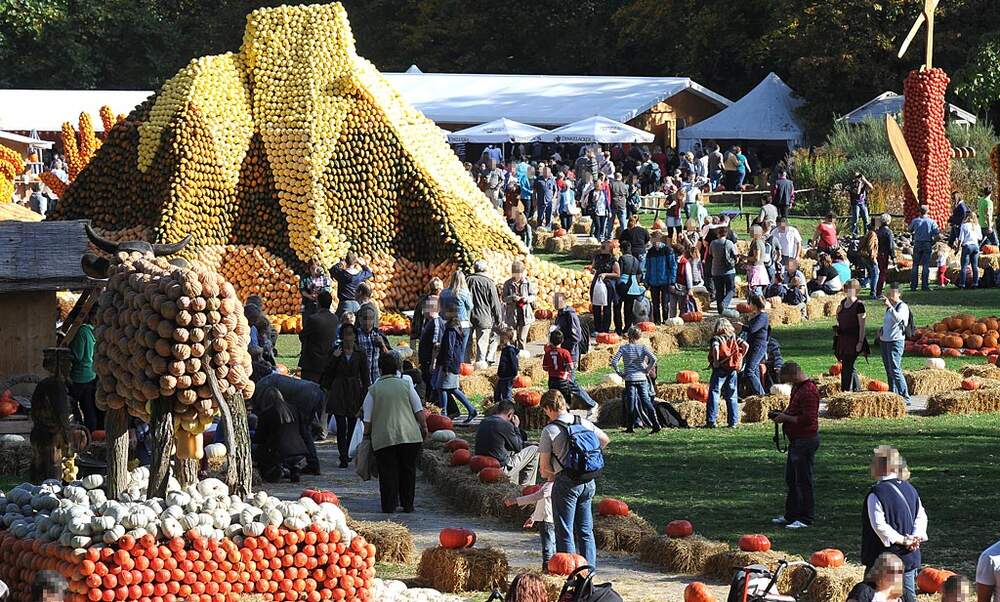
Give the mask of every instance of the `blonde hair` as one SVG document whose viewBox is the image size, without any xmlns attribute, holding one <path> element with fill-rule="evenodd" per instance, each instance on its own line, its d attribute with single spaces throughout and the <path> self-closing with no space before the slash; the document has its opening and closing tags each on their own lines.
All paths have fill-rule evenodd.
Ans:
<svg viewBox="0 0 1000 602">
<path fill-rule="evenodd" d="M 735 336 L 735 330 L 731 322 L 725 318 L 720 318 L 716 323 L 714 329 L 713 334 L 717 336 Z"/>
<path fill-rule="evenodd" d="M 861 286 L 859 280 L 852 278 L 845 283 L 844 287 L 845 289 L 860 290 Z"/>
<path fill-rule="evenodd" d="M 463 270 L 456 270 L 452 276 L 449 287 L 452 292 L 457 295 L 460 292 L 466 292 L 468 289 L 465 276 Z"/>
<path fill-rule="evenodd" d="M 434 277 L 429 281 L 428 285 L 428 289 L 430 293 L 436 294 L 441 292 L 444 287 L 443 282 L 440 278 Z"/>
<path fill-rule="evenodd" d="M 511 268 L 511 273 L 525 273 L 525 266 L 523 262 L 517 260 L 512 263 Z"/>
<path fill-rule="evenodd" d="M 751 236 L 756 239 L 763 236 L 763 228 L 759 225 L 755 225 L 751 227 Z"/>
<path fill-rule="evenodd" d="M 543 410 L 566 411 L 568 407 L 565 399 L 561 392 L 555 389 L 550 389 L 543 394 L 540 402 L 540 406 Z"/>
</svg>

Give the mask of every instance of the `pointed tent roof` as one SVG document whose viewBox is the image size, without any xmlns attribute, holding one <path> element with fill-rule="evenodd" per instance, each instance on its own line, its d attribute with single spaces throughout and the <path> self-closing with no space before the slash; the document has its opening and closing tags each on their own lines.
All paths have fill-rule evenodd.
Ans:
<svg viewBox="0 0 1000 602">
<path fill-rule="evenodd" d="M 791 144 L 801 142 L 803 138 L 803 131 L 793 111 L 803 102 L 795 97 L 793 92 L 773 71 L 742 98 L 719 113 L 696 124 L 678 131 L 678 138 L 683 139 L 765 140 L 787 141 Z"/>
<path fill-rule="evenodd" d="M 405 73 L 410 74 L 421 74 L 423 73 L 421 69 L 415 64 L 411 64 L 411 65 L 405 72 Z"/>
<path fill-rule="evenodd" d="M 601 143 L 605 144 L 622 143 L 651 143 L 655 138 L 654 134 L 601 116 L 593 116 L 561 127 L 545 133 L 539 136 L 538 140 L 542 142 L 587 143 Z"/>
<path fill-rule="evenodd" d="M 531 142 L 538 136 L 547 132 L 547 130 L 504 118 L 495 120 L 448 134 L 448 143 L 496 143 Z"/>
<path fill-rule="evenodd" d="M 837 120 L 849 123 L 859 123 L 868 118 L 880 118 L 887 114 L 896 115 L 903 114 L 904 97 L 892 91 L 887 91 L 841 117 Z M 952 104 L 948 104 L 948 111 L 953 119 L 971 124 L 975 124 L 977 120 L 976 116 Z"/>
</svg>

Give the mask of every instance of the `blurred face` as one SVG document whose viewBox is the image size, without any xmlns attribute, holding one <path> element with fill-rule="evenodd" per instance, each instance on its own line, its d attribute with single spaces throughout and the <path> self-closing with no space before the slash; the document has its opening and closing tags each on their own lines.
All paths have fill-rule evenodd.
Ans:
<svg viewBox="0 0 1000 602">
<path fill-rule="evenodd" d="M 449 305 L 445 310 L 443 314 L 445 319 L 449 321 L 457 318 L 458 314 L 457 308 L 453 305 Z"/>
<path fill-rule="evenodd" d="M 374 328 L 375 322 L 374 315 L 370 312 L 366 312 L 359 318 L 361 329 L 366 332 L 370 332 Z"/>
<path fill-rule="evenodd" d="M 355 333 L 353 329 L 348 329 L 343 332 L 342 339 L 342 347 L 346 350 L 353 350 L 356 342 L 356 337 Z"/>
</svg>

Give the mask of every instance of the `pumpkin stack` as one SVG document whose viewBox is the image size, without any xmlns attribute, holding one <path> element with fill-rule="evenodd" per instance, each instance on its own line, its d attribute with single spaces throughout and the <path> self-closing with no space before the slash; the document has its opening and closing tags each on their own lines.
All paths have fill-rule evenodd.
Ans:
<svg viewBox="0 0 1000 602">
<path fill-rule="evenodd" d="M 9 203 L 13 197 L 15 190 L 14 183 L 14 179 L 24 171 L 25 166 L 22 156 L 16 151 L 0 144 L 0 203 Z"/>
<path fill-rule="evenodd" d="M 939 68 L 912 70 L 904 81 L 904 112 L 907 117 L 903 129 L 904 137 L 918 171 L 917 179 L 919 199 L 914 199 L 909 187 L 904 187 L 906 196 L 904 206 L 907 221 L 917 217 L 920 205 L 928 205 L 931 217 L 942 227 L 947 223 L 951 211 L 950 192 L 951 188 L 950 173 L 952 150 L 946 135 L 945 122 L 945 96 L 949 80 L 948 75 Z"/>
<path fill-rule="evenodd" d="M 241 52 L 195 59 L 111 131 L 94 158 L 68 190 L 55 215 L 60 219 L 90 218 L 100 228 L 115 230 L 140 225 L 151 228 L 158 242 L 176 241 L 190 232 L 196 249 L 211 245 L 248 245 L 265 249 L 275 274 L 263 277 L 269 291 L 280 284 L 295 285 L 286 267 L 298 270 L 313 259 L 329 267 L 351 250 L 367 258 L 375 274 L 374 299 L 388 309 L 410 309 L 431 275 L 446 276 L 483 258 L 490 264 L 489 275 L 501 281 L 508 275 L 511 261 L 528 252 L 465 172 L 434 123 L 407 104 L 370 63 L 358 56 L 345 11 L 340 4 L 262 8 L 249 14 Z M 589 277 L 528 257 L 528 272 L 538 284 L 540 299 L 561 290 L 577 301 L 586 300 Z M 240 281 L 238 293 L 244 298 L 250 293 Z"/>
<path fill-rule="evenodd" d="M 962 354 L 987 356 L 1000 345 L 1000 320 L 996 317 L 987 317 L 977 318 L 969 314 L 958 314 L 932 324 L 929 329 L 918 330 L 919 340 L 907 345 L 906 351 L 914 352 L 929 357 L 947 356 L 956 357 Z"/>
</svg>

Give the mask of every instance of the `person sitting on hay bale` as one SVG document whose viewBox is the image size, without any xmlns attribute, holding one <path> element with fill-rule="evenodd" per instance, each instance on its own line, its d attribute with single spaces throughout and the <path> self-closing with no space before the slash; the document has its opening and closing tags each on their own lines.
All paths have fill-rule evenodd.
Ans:
<svg viewBox="0 0 1000 602">
<path fill-rule="evenodd" d="M 911 315 L 908 305 L 901 300 L 901 292 L 898 284 L 892 283 L 888 289 L 886 295 L 882 297 L 882 303 L 886 308 L 882 327 L 878 331 L 877 340 L 880 346 L 890 391 L 903 397 L 907 406 L 910 406 L 910 397 L 906 381 L 902 369 L 902 360 L 906 335 L 911 324 Z"/>
<path fill-rule="evenodd" d="M 555 553 L 555 530 L 552 506 L 552 496 L 553 482 L 547 482 L 536 487 L 534 492 L 514 498 L 508 498 L 504 500 L 505 507 L 534 505 L 534 509 L 531 515 L 524 523 L 524 529 L 536 528 L 540 536 L 542 547 L 542 573 L 547 572 L 548 562 Z"/>
<path fill-rule="evenodd" d="M 887 552 L 882 554 L 877 558 L 873 567 L 866 573 L 864 581 L 860 582 L 852 589 L 847 598 L 848 602 L 872 602 L 876 600 L 896 601 L 900 599 L 903 592 L 903 563 L 896 555 Z"/>
<path fill-rule="evenodd" d="M 782 367 L 781 376 L 784 382 L 793 385 L 788 407 L 783 411 L 770 413 L 769 417 L 775 422 L 782 425 L 783 434 L 789 439 L 785 473 L 788 490 L 786 496 L 785 510 L 783 515 L 772 520 L 773 524 L 784 524 L 786 528 L 797 529 L 811 526 L 814 518 L 814 468 L 815 456 L 820 444 L 818 433 L 818 416 L 820 396 L 815 383 L 808 378 L 797 363 L 789 362 Z"/>
<path fill-rule="evenodd" d="M 768 389 L 775 384 L 781 384 L 781 379 L 780 374 L 785 362 L 782 354 L 780 341 L 774 336 L 772 327 L 768 326 L 767 333 L 767 349 L 764 363 L 766 367 L 766 385 Z"/>
<path fill-rule="evenodd" d="M 571 353 L 561 346 L 564 339 L 562 331 L 557 329 L 552 331 L 549 336 L 549 343 L 544 347 L 543 367 L 548 375 L 548 388 L 558 390 L 567 402 L 571 402 L 574 396 L 578 397 L 588 408 L 593 409 L 598 405 L 586 391 L 579 386 L 575 380 L 575 371 Z"/>
<path fill-rule="evenodd" d="M 538 467 L 538 446 L 526 444 L 527 434 L 521 427 L 512 401 L 500 401 L 495 406 L 491 415 L 484 418 L 477 429 L 475 447 L 475 454 L 479 456 L 489 456 L 496 459 L 510 481 L 523 486 L 535 484 Z"/>
</svg>

